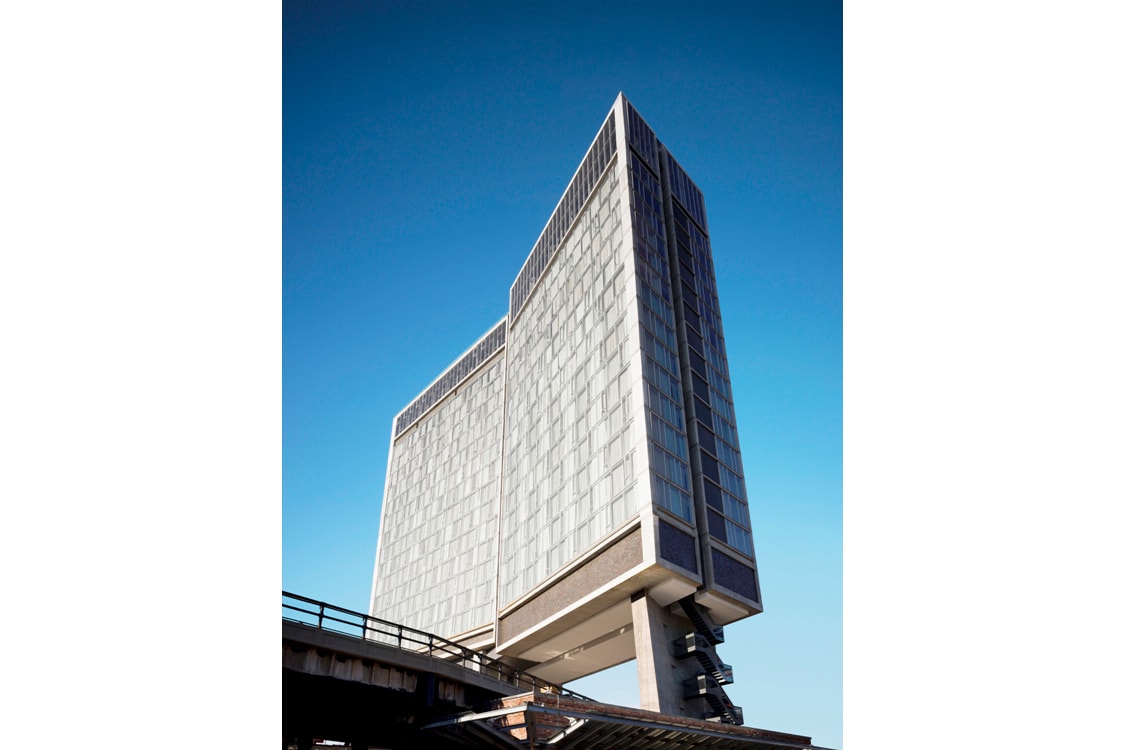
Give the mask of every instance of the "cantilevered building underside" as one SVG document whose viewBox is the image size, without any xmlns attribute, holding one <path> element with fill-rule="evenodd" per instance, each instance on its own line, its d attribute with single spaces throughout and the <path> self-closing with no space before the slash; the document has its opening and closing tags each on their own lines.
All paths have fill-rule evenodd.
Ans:
<svg viewBox="0 0 1125 750">
<path fill-rule="evenodd" d="M 734 677 L 714 651 L 722 639 L 722 625 L 762 611 L 737 428 L 702 193 L 625 98 L 619 96 L 511 288 L 508 313 L 394 419 L 370 614 L 450 637 L 472 647 L 487 649 L 549 681 L 561 683 L 637 658 L 643 709 L 741 724 L 741 714 L 721 688 Z"/>
</svg>

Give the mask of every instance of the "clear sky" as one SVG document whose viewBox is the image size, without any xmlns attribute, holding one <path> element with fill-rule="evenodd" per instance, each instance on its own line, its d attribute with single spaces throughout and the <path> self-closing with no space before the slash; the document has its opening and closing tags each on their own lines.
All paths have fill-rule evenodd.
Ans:
<svg viewBox="0 0 1125 750">
<path fill-rule="evenodd" d="M 626 95 L 705 193 L 765 606 L 764 614 L 730 626 L 720 654 L 736 671 L 729 693 L 750 725 L 810 735 L 820 745 L 842 746 L 842 13 L 837 2 L 624 3 L 360 2 L 319 3 L 285 0 L 283 26 L 283 588 L 364 612 L 369 599 L 392 417 L 507 311 L 508 289 L 619 91 Z M 636 673 L 631 663 L 574 685 L 594 698 L 626 704 L 636 703 Z"/>
<path fill-rule="evenodd" d="M 7 638 L 4 728 L 10 745 L 35 745 L 61 718 L 87 736 L 184 749 L 214 739 L 249 748 L 275 741 L 280 709 L 278 585 L 361 610 L 368 600 L 391 416 L 503 312 L 506 290 L 619 89 L 627 94 L 706 193 L 767 612 L 735 626 L 720 652 L 737 670 L 731 693 L 751 724 L 806 733 L 832 747 L 840 735 L 840 9 L 810 4 L 685 3 L 338 5 L 318 15 L 295 5 L 206 1 L 195 3 L 6 3 L 0 11 L 5 109 L 0 234 L 0 457 L 2 618 Z M 849 0 L 845 13 L 844 431 L 844 733 L 852 750 L 944 749 L 965 739 L 978 747 L 1100 747 L 1121 745 L 1121 500 L 1125 495 L 1124 221 L 1125 113 L 1118 94 L 1125 62 L 1120 4 L 1087 0 L 1061 4 Z M 123 659 L 124 669 L 74 668 L 89 653 Z M 628 679 L 587 691 L 617 701 Z"/>
</svg>

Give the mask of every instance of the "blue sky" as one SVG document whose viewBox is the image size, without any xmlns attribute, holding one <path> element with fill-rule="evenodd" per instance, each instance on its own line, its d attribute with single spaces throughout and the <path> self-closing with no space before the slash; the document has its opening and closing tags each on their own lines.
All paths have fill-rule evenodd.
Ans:
<svg viewBox="0 0 1125 750">
<path fill-rule="evenodd" d="M 705 193 L 766 612 L 730 627 L 720 655 L 736 669 L 730 692 L 751 725 L 811 735 L 822 746 L 842 746 L 842 20 L 839 2 L 757 3 L 314 3 L 286 1 L 283 20 L 283 585 L 287 590 L 364 611 L 370 594 L 391 418 L 506 312 L 508 289 L 618 92 L 623 91 Z M 609 702 L 636 702 L 636 675 L 631 664 L 581 681 L 582 691 Z"/>
<path fill-rule="evenodd" d="M 194 746 L 204 734 L 251 747 L 274 739 L 280 705 L 277 584 L 361 608 L 367 600 L 390 416 L 500 314 L 509 283 L 618 89 L 627 93 L 707 194 L 736 397 L 767 613 L 740 624 L 721 652 L 737 669 L 732 693 L 754 724 L 809 733 L 828 746 L 838 737 L 840 366 L 838 22 L 818 23 L 817 5 L 494 5 L 474 20 L 444 6 L 343 5 L 318 20 L 274 3 L 172 5 L 7 3 L 2 12 L 5 112 L 0 298 L 5 386 L 0 392 L 5 623 L 10 626 L 8 733 L 18 745 L 39 742 L 60 707 L 90 736 L 158 736 L 167 747 Z M 867 0 L 846 3 L 844 230 L 845 737 L 856 748 L 941 748 L 966 735 L 982 746 L 1048 747 L 1113 744 L 1121 736 L 1119 587 L 1125 360 L 1120 354 L 1125 110 L 1116 97 L 1124 64 L 1118 5 L 1080 0 L 1060 7 L 987 1 L 933 5 Z M 170 655 L 109 672 L 72 669 L 73 654 L 94 643 L 102 653 Z M 239 666 L 216 680 L 214 653 Z"/>
</svg>

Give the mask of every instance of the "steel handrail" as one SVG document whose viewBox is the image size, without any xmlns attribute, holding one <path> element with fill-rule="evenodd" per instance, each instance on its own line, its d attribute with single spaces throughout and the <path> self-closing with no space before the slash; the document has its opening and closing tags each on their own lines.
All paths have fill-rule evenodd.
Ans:
<svg viewBox="0 0 1125 750">
<path fill-rule="evenodd" d="M 380 635 L 395 638 L 398 649 L 424 653 L 433 658 L 457 657 L 448 661 L 470 670 L 469 664 L 478 667 L 473 670 L 488 677 L 493 672 L 498 680 L 517 687 L 529 687 L 534 692 L 551 692 L 587 701 L 592 699 L 562 686 L 528 674 L 499 660 L 437 635 L 289 592 L 283 591 L 283 619 L 306 625 L 313 624 L 297 618 L 285 616 L 285 609 L 317 618 L 315 628 L 365 640 L 376 640 L 368 634 Z M 326 621 L 362 630 L 361 637 L 326 625 Z M 314 610 L 286 603 L 285 598 L 316 606 Z M 361 622 L 354 622 L 336 617 L 333 613 L 359 618 Z M 403 643 L 425 646 L 425 649 L 411 649 Z"/>
</svg>

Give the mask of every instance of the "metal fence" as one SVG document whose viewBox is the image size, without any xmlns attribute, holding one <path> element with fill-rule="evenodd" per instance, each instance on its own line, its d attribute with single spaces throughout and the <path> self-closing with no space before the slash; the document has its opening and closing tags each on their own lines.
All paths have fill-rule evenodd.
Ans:
<svg viewBox="0 0 1125 750">
<path fill-rule="evenodd" d="M 561 686 L 544 680 L 476 651 L 439 636 L 302 596 L 282 591 L 282 619 L 354 638 L 378 642 L 414 653 L 423 654 L 498 680 L 508 685 L 527 691 L 552 693 L 584 700 L 592 699 Z"/>
</svg>

